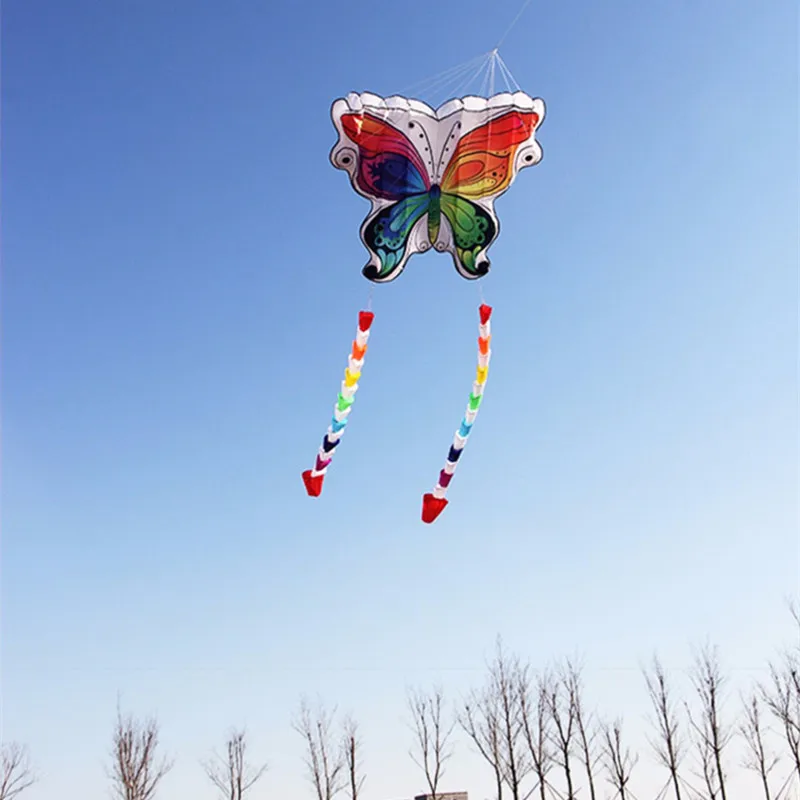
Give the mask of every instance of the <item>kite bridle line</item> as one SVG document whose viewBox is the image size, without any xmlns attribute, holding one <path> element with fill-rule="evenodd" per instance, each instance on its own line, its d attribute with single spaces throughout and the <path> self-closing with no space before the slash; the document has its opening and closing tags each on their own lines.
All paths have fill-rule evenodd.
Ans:
<svg viewBox="0 0 800 800">
<path fill-rule="evenodd" d="M 510 92 L 512 83 L 518 91 L 520 87 L 499 53 L 500 48 L 522 17 L 533 0 L 523 0 L 517 13 L 496 43 L 493 49 L 455 66 L 403 88 L 397 93 L 405 95 L 413 89 L 422 91 L 422 86 L 427 84 L 426 91 L 431 92 L 435 85 L 440 91 L 445 85 L 452 86 L 453 81 L 460 82 L 466 72 L 466 84 L 469 85 L 486 70 L 482 84 L 488 80 L 490 84 L 490 94 L 494 94 L 495 76 L 495 68 L 498 67 Z M 450 96 L 458 96 L 461 91 L 452 91 Z M 473 71 L 477 63 L 477 72 Z"/>
<path fill-rule="evenodd" d="M 471 87 L 475 87 L 479 96 L 489 96 L 494 95 L 498 73 L 508 93 L 521 89 L 500 53 L 499 46 L 494 49 L 442 72 L 399 89 L 396 94 L 406 96 L 412 93 L 421 99 L 427 96 L 426 102 L 432 107 L 439 105 L 435 100 L 461 96 L 466 93 Z"/>
</svg>

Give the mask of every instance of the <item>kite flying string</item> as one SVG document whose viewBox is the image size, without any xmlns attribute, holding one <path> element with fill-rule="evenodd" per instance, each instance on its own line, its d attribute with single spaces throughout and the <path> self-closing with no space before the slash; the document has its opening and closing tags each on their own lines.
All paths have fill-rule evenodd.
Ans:
<svg viewBox="0 0 800 800">
<path fill-rule="evenodd" d="M 505 40 L 516 25 L 531 2 L 531 0 L 524 0 L 522 5 L 516 16 L 496 44 L 494 50 L 496 55 L 500 47 Z"/>
</svg>

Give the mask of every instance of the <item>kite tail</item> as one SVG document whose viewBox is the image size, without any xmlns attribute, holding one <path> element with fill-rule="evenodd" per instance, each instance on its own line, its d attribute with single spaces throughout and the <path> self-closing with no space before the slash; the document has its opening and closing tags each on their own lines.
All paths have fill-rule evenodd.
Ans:
<svg viewBox="0 0 800 800">
<path fill-rule="evenodd" d="M 333 417 L 317 454 L 314 468 L 301 473 L 308 496 L 317 497 L 321 494 L 324 478 L 336 448 L 344 432 L 355 397 L 367 347 L 367 343 L 374 314 L 370 311 L 360 311 L 359 316 L 358 327 L 341 387 L 333 413 Z"/>
<path fill-rule="evenodd" d="M 444 467 L 440 473 L 438 481 L 432 492 L 423 495 L 422 520 L 426 523 L 434 522 L 448 503 L 446 493 L 470 433 L 481 403 L 488 373 L 488 369 L 491 353 L 490 346 L 491 334 L 490 319 L 492 312 L 492 307 L 482 303 L 479 308 L 480 322 L 478 344 L 478 363 L 476 377 L 464 417 L 451 445 Z"/>
</svg>

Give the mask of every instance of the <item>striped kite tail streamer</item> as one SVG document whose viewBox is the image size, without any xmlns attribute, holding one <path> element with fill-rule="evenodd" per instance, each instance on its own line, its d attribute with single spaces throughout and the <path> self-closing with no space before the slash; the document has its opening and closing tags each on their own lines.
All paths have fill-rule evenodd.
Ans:
<svg viewBox="0 0 800 800">
<path fill-rule="evenodd" d="M 333 456 L 344 432 L 357 390 L 374 315 L 371 311 L 360 311 L 358 321 L 358 327 L 341 387 L 333 413 L 333 417 L 317 453 L 314 468 L 301 473 L 308 496 L 317 497 L 321 494 L 324 478 Z"/>
<path fill-rule="evenodd" d="M 490 345 L 491 335 L 490 319 L 493 307 L 483 304 L 479 308 L 480 322 L 478 344 L 478 363 L 476 377 L 464 417 L 451 445 L 444 468 L 441 470 L 438 481 L 432 492 L 423 495 L 422 522 L 431 523 L 435 521 L 447 505 L 446 493 L 470 433 L 481 403 L 488 374 L 488 370 L 491 353 Z"/>
</svg>

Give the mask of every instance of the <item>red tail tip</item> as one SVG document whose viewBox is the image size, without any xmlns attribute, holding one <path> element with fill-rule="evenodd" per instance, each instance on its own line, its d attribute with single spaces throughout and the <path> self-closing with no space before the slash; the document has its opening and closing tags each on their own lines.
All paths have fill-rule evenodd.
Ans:
<svg viewBox="0 0 800 800">
<path fill-rule="evenodd" d="M 422 516 L 422 521 L 429 524 L 434 522 L 448 504 L 447 498 L 436 498 L 430 492 L 423 495 Z"/>
<path fill-rule="evenodd" d="M 312 497 L 316 497 L 320 496 L 322 490 L 324 478 L 324 474 L 320 474 L 312 476 L 312 470 L 307 470 L 301 474 L 308 495 Z"/>
<path fill-rule="evenodd" d="M 491 316 L 493 310 L 491 306 L 483 304 L 479 308 L 480 318 L 481 324 L 485 325 L 489 320 Z"/>
<path fill-rule="evenodd" d="M 359 329 L 362 331 L 367 331 L 370 327 L 373 321 L 374 317 L 374 313 L 367 311 L 360 311 L 359 314 Z"/>
</svg>

